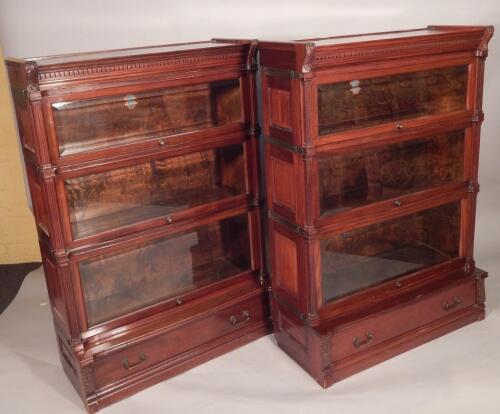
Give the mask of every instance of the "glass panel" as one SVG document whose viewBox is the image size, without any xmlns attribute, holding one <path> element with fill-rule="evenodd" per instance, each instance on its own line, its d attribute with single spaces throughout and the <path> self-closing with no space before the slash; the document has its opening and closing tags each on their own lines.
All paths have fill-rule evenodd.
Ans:
<svg viewBox="0 0 500 414">
<path fill-rule="evenodd" d="M 75 238 L 81 238 L 101 232 L 169 214 L 170 213 L 245 193 L 245 176 L 243 145 L 233 145 L 165 159 L 149 161 L 142 164 L 95 174 L 69 179 L 65 182 L 65 186 L 73 234 Z"/>
<path fill-rule="evenodd" d="M 466 109 L 467 75 L 467 66 L 458 66 L 365 79 L 320 85 L 318 89 L 318 134 L 323 135 L 358 128 L 367 127 L 389 122 L 429 115 L 441 114 Z"/>
<path fill-rule="evenodd" d="M 97 324 L 178 295 L 224 279 L 250 269 L 251 266 L 247 215 L 242 215 L 174 235 L 155 240 L 115 254 L 103 255 L 79 263 L 81 282 L 89 326 Z"/>
<path fill-rule="evenodd" d="M 356 207 L 414 192 L 435 186 L 455 181 L 463 181 L 464 143 L 464 131 L 457 131 L 430 137 L 387 145 L 320 158 L 318 162 L 320 182 L 320 211 L 322 216 L 330 215 Z"/>
<path fill-rule="evenodd" d="M 460 202 L 450 204 L 426 210 L 410 215 L 358 229 L 322 240 L 321 247 L 322 283 L 324 303 L 345 295 L 377 284 L 392 278 L 399 276 L 458 257 L 460 236 Z"/>
<path fill-rule="evenodd" d="M 60 154 L 65 155 L 141 141 L 154 137 L 176 134 L 219 126 L 241 121 L 241 105 L 239 80 L 231 80 L 171 88 L 157 91 L 78 101 L 53 103 L 55 125 L 59 143 Z"/>
</svg>

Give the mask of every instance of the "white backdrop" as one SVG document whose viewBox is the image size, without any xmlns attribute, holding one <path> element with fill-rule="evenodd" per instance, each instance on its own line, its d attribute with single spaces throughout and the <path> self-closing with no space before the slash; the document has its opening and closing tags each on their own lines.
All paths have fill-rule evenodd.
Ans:
<svg viewBox="0 0 500 414">
<path fill-rule="evenodd" d="M 439 414 L 451 412 L 465 414 L 478 411 L 497 412 L 500 404 L 499 350 L 500 302 L 500 178 L 497 174 L 500 157 L 500 140 L 496 132 L 500 130 L 500 0 L 473 1 L 469 0 L 384 0 L 380 1 L 276 0 L 225 1 L 97 0 L 0 0 L 0 38 L 6 55 L 18 57 L 199 40 L 215 37 L 232 37 L 270 39 L 285 39 L 415 28 L 436 24 L 494 24 L 499 30 L 491 42 L 486 74 L 484 108 L 486 117 L 483 129 L 480 174 L 482 193 L 479 198 L 476 244 L 476 258 L 479 265 L 489 271 L 486 321 L 467 328 L 343 382 L 327 391 L 320 390 L 304 372 L 266 338 L 143 392 L 109 409 L 109 413 L 155 412 L 167 402 L 170 412 L 233 412 L 236 406 L 240 413 L 270 412 L 274 413 L 335 412 L 344 414 L 366 412 L 378 413 Z M 47 307 L 43 315 L 37 301 L 46 301 L 44 287 L 37 285 L 30 292 L 28 283 L 11 308 L 11 318 L 2 318 L 0 328 L 7 329 L 0 342 L 0 362 L 8 375 L 0 376 L 0 412 L 3 403 L 11 414 L 58 409 L 63 413 L 82 412 L 77 398 L 60 371 Z M 34 335 L 23 326 L 29 322 L 41 332 Z M 9 326 L 20 327 L 18 336 Z M 41 283 L 41 278 L 31 278 L 33 284 Z"/>
<path fill-rule="evenodd" d="M 24 57 L 51 54 L 200 40 L 216 37 L 230 37 L 272 39 L 286 39 L 416 28 L 434 24 L 481 24 L 496 25 L 500 31 L 500 0 L 473 1 L 469 0 L 385 0 L 381 1 L 359 0 L 344 1 L 332 0 L 250 0 L 246 1 L 226 0 L 198 1 L 132 0 L 88 0 L 79 2 L 67 0 L 0 0 L 0 38 L 6 56 Z M 487 66 L 484 107 L 486 118 L 483 131 L 480 177 L 483 187 L 493 180 L 500 182 L 497 172 L 497 162 L 500 158 L 500 141 L 494 131 L 500 131 L 500 63 L 500 32 L 491 40 Z"/>
</svg>

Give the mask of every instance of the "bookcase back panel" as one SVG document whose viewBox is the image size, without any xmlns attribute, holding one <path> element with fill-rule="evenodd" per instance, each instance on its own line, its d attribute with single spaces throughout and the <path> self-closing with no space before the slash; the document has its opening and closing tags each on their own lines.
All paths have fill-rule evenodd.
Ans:
<svg viewBox="0 0 500 414">
<path fill-rule="evenodd" d="M 133 311 L 192 290 L 197 289 L 249 270 L 251 266 L 249 232 L 247 214 L 222 220 L 208 225 L 200 226 L 188 231 L 154 240 L 120 252 L 84 260 L 79 263 L 79 269 L 88 325 L 92 326 L 126 314 Z"/>
<path fill-rule="evenodd" d="M 160 90 L 83 100 L 53 103 L 52 105 L 60 155 L 64 156 L 142 141 L 152 138 L 173 135 L 241 122 L 242 117 L 240 84 L 238 79 L 174 87 Z"/>
<path fill-rule="evenodd" d="M 364 79 L 356 79 L 346 82 L 324 84 L 318 85 L 318 135 L 325 135 L 348 130 L 373 126 L 390 122 L 429 115 L 435 115 L 458 111 L 466 109 L 467 84 L 468 80 L 468 69 L 466 65 L 435 69 Z"/>
<path fill-rule="evenodd" d="M 396 197 L 447 183 L 464 181 L 464 140 L 465 134 L 463 130 L 439 134 L 433 136 L 337 154 L 318 159 L 319 178 L 320 213 L 323 217 L 364 205 Z"/>
<path fill-rule="evenodd" d="M 74 238 L 80 238 L 162 216 L 175 212 L 246 193 L 246 178 L 243 145 L 231 145 L 179 156 L 150 161 L 132 166 L 65 180 L 65 188 L 70 216 L 70 220 Z"/>
<path fill-rule="evenodd" d="M 395 219 L 360 228 L 325 239 L 321 240 L 321 264 L 323 297 L 325 303 L 345 295 L 412 272 L 459 257 L 461 208 L 459 201 Z"/>
</svg>

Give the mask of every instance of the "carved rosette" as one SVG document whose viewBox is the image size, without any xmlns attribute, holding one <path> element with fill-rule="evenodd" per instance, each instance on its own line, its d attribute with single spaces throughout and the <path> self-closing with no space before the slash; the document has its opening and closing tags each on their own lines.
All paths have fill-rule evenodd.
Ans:
<svg viewBox="0 0 500 414">
<path fill-rule="evenodd" d="M 312 62 L 311 64 L 314 48 L 315 48 L 315 44 L 313 42 L 309 42 L 305 44 L 305 56 L 304 61 L 302 67 L 302 73 L 310 73 L 312 68 Z"/>
<path fill-rule="evenodd" d="M 37 99 L 41 99 L 40 91 L 39 86 L 38 65 L 32 61 L 28 61 L 25 65 L 26 87 L 27 97 L 32 100 Z"/>
<path fill-rule="evenodd" d="M 328 336 L 322 336 L 321 339 L 321 355 L 322 365 L 324 370 L 329 370 L 331 365 L 330 343 L 330 335 L 326 335 Z"/>
<path fill-rule="evenodd" d="M 257 69 L 257 59 L 258 41 L 256 40 L 251 40 L 250 47 L 248 55 L 247 64 L 247 70 L 252 70 L 256 71 Z"/>
<path fill-rule="evenodd" d="M 86 396 L 93 394 L 95 390 L 95 381 L 94 374 L 92 366 L 86 366 L 81 368 L 81 377 L 83 388 L 84 391 Z"/>
</svg>

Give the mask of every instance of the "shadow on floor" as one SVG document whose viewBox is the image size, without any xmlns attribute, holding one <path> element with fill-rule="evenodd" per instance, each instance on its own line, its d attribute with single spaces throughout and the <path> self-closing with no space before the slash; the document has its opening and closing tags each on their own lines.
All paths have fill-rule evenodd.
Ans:
<svg viewBox="0 0 500 414">
<path fill-rule="evenodd" d="M 16 296 L 26 276 L 31 272 L 41 266 L 41 263 L 37 262 L 32 262 L 28 263 L 0 265 L 0 314 L 3 312 Z"/>
</svg>

